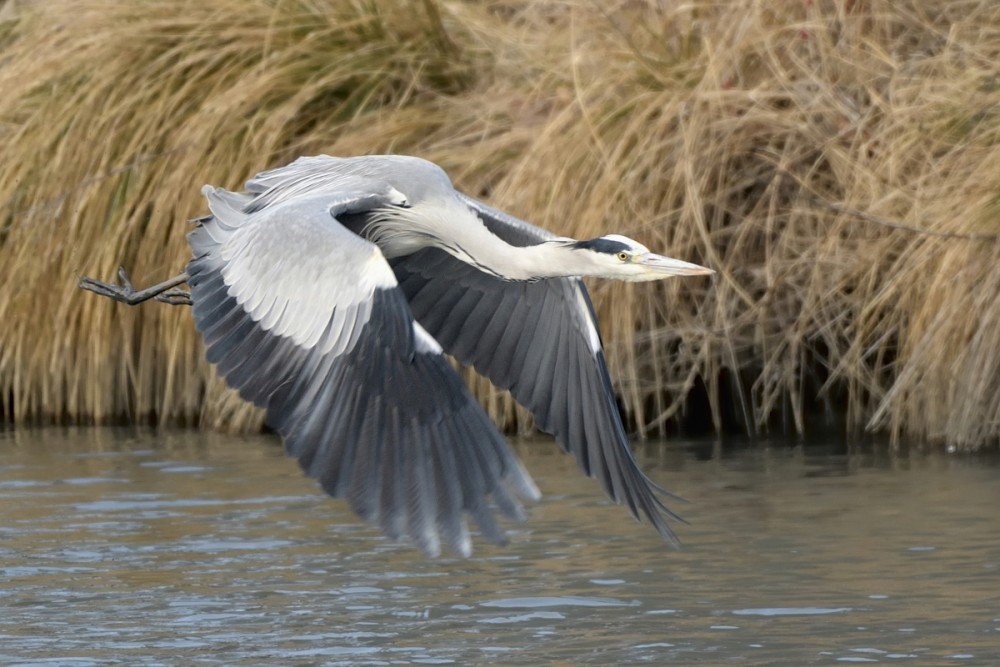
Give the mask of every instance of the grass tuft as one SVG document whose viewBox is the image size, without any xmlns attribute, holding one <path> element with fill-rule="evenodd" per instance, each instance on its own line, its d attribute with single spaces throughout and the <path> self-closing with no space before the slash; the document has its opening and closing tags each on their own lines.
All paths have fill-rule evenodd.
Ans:
<svg viewBox="0 0 1000 667">
<path fill-rule="evenodd" d="M 707 2 L 439 2 L 435 0 L 157 0 L 51 0 L 0 13 L 0 140 L 5 158 L 0 167 L 0 322 L 0 401 L 8 419 L 110 420 L 127 417 L 167 422 L 196 422 L 239 430 L 260 428 L 260 415 L 226 390 L 205 362 L 188 311 L 163 306 L 129 309 L 77 292 L 78 276 L 111 277 L 121 263 L 141 285 L 178 273 L 187 259 L 184 221 L 205 212 L 198 191 L 203 182 L 236 188 L 248 175 L 305 154 L 414 153 L 439 162 L 462 189 L 562 234 L 584 239 L 613 231 L 634 236 L 653 249 L 716 268 L 719 277 L 640 286 L 592 285 L 622 402 L 641 435 L 687 430 L 807 432 L 837 424 L 969 448 L 1000 442 L 1000 135 L 1000 7 L 990 0 Z M 496 419 L 516 430 L 531 424 L 506 396 L 478 380 L 475 389 Z"/>
</svg>

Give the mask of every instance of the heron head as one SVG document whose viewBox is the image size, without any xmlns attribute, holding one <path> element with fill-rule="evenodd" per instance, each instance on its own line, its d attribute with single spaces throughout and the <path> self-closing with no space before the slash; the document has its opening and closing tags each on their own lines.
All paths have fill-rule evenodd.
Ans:
<svg viewBox="0 0 1000 667">
<path fill-rule="evenodd" d="M 648 248 L 634 240 L 620 235 L 607 235 L 590 240 L 573 242 L 567 245 L 578 253 L 582 253 L 591 269 L 583 274 L 593 276 L 617 279 L 636 282 L 657 280 L 673 276 L 711 275 L 715 271 L 692 263 L 652 253 Z"/>
</svg>

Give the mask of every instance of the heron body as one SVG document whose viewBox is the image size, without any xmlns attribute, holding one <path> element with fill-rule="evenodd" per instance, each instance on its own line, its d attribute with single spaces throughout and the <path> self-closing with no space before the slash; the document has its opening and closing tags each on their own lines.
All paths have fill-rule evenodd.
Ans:
<svg viewBox="0 0 1000 667">
<path fill-rule="evenodd" d="M 331 496 L 347 498 L 353 510 L 394 538 L 407 536 L 426 553 L 437 555 L 444 543 L 463 556 L 471 553 L 467 514 L 487 539 L 500 544 L 506 539 L 493 511 L 519 521 L 525 517 L 520 501 L 541 495 L 530 476 L 444 356 L 448 354 L 511 393 L 603 489 L 637 518 L 644 517 L 668 540 L 677 541 L 666 517 L 677 518 L 663 503 L 661 490 L 642 473 L 632 456 L 614 396 L 591 303 L 580 276 L 596 276 L 636 281 L 712 273 L 708 269 L 657 255 L 631 239 L 614 235 L 586 241 L 561 238 L 457 192 L 443 170 L 428 161 L 406 156 L 316 157 L 261 173 L 247 182 L 244 194 L 205 186 L 210 212 L 188 236 L 193 253 L 186 274 L 196 327 L 203 335 L 209 361 L 241 396 L 265 409 L 267 423 L 283 436 L 286 449 Z"/>
</svg>

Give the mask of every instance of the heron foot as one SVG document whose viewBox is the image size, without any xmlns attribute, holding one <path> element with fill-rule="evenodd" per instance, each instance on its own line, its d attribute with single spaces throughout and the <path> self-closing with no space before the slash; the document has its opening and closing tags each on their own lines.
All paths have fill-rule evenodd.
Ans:
<svg viewBox="0 0 1000 667">
<path fill-rule="evenodd" d="M 119 284 L 108 283 L 87 277 L 82 278 L 79 284 L 81 288 L 129 305 L 135 305 L 154 298 L 159 301 L 173 305 L 192 305 L 190 293 L 176 287 L 188 279 L 186 272 L 143 290 L 136 290 L 123 267 L 118 270 Z"/>
<path fill-rule="evenodd" d="M 172 305 L 187 305 L 189 306 L 193 304 L 191 297 L 190 291 L 177 288 L 173 288 L 155 296 L 158 301 Z"/>
</svg>

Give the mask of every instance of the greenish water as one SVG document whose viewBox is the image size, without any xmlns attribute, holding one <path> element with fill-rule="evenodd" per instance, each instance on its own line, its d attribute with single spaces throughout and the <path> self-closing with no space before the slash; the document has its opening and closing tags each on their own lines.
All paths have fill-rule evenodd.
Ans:
<svg viewBox="0 0 1000 667">
<path fill-rule="evenodd" d="M 686 548 L 671 551 L 647 525 L 635 524 L 548 442 L 518 443 L 518 451 L 545 495 L 503 549 L 478 541 L 472 559 L 429 559 L 359 523 L 342 503 L 323 497 L 269 437 L 234 437 L 185 431 L 162 433 L 97 429 L 0 432 L 0 665 L 209 665 L 576 664 L 821 665 L 850 663 L 1000 665 L 1000 466 L 990 457 L 849 452 L 827 446 L 797 447 L 776 443 L 721 448 L 697 443 L 662 443 L 641 447 L 638 458 L 653 478 L 691 501 L 677 508 L 692 524 L 678 529 Z"/>
</svg>

